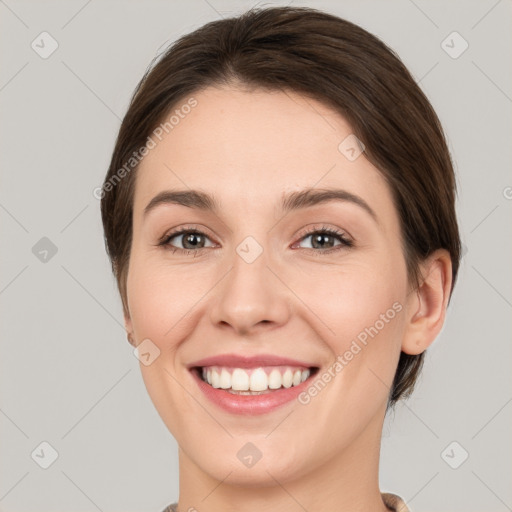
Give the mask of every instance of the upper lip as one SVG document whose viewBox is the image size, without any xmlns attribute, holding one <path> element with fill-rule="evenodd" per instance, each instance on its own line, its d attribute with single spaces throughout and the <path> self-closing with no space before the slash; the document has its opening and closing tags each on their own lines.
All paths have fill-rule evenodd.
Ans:
<svg viewBox="0 0 512 512">
<path fill-rule="evenodd" d="M 268 354 L 263 354 L 252 356 L 248 356 L 233 354 L 220 354 L 222 355 L 213 356 L 202 359 L 189 364 L 188 369 L 195 367 L 222 366 L 240 368 L 254 368 L 266 366 L 285 366 L 312 367 L 316 366 L 309 362 Z"/>
</svg>

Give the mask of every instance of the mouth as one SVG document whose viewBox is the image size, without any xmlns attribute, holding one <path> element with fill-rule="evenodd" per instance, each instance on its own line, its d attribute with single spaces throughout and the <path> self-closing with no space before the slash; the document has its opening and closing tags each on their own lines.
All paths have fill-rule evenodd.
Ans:
<svg viewBox="0 0 512 512">
<path fill-rule="evenodd" d="M 223 366 L 194 366 L 189 369 L 196 377 L 209 387 L 235 395 L 251 396 L 277 393 L 284 390 L 300 386 L 305 382 L 313 378 L 319 372 L 319 367 L 313 366 L 308 367 L 302 366 L 278 365 L 280 366 L 262 366 L 251 368 L 243 368 Z"/>
<path fill-rule="evenodd" d="M 230 354 L 220 354 L 189 363 L 187 367 L 200 391 L 211 403 L 229 413 L 240 415 L 259 415 L 270 412 L 286 404 L 290 404 L 299 399 L 299 395 L 311 385 L 311 381 L 320 370 L 320 366 L 315 366 L 305 360 L 293 359 L 272 354 L 258 354 L 250 355 L 234 353 Z"/>
</svg>

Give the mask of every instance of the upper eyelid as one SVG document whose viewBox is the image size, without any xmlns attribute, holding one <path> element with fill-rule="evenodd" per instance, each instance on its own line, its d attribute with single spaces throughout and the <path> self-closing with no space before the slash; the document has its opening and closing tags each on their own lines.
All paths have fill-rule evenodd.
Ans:
<svg viewBox="0 0 512 512">
<path fill-rule="evenodd" d="M 167 240 L 170 238 L 180 235 L 192 232 L 198 233 L 210 237 L 209 232 L 206 228 L 201 227 L 194 227 L 185 225 L 168 231 L 161 237 L 161 240 Z"/>
</svg>

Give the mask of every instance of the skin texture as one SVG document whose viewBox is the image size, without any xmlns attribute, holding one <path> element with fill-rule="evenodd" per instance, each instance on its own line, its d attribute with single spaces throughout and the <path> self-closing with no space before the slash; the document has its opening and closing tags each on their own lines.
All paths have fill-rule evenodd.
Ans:
<svg viewBox="0 0 512 512">
<path fill-rule="evenodd" d="M 126 328 L 135 345 L 148 338 L 160 349 L 160 356 L 149 366 L 140 365 L 145 384 L 157 411 L 179 444 L 180 490 L 178 509 L 185 512 L 190 506 L 202 511 L 318 511 L 385 511 L 378 484 L 380 440 L 388 395 L 401 350 L 411 354 L 421 353 L 433 342 L 443 325 L 451 282 L 451 265 L 448 251 L 438 250 L 423 264 L 424 282 L 418 290 L 410 290 L 400 239 L 400 224 L 391 193 L 381 174 L 363 155 L 351 162 L 337 147 L 352 131 L 340 115 L 318 101 L 291 92 L 245 91 L 241 87 L 208 88 L 194 95 L 199 104 L 146 155 L 138 170 L 134 199 L 133 236 L 127 283 L 129 311 L 125 315 Z M 251 417 L 227 413 L 204 398 L 185 365 L 202 358 L 227 353 L 250 355 L 266 353 L 305 360 L 325 371 L 365 328 L 371 326 L 397 302 L 403 307 L 307 406 L 293 401 L 270 413 Z M 283 193 L 309 188 L 342 188 L 363 198 L 376 213 L 378 222 L 356 203 L 334 201 L 283 214 L 279 208 Z M 217 214 L 173 204 L 160 205 L 143 218 L 143 209 L 156 194 L 168 189 L 198 189 L 213 194 L 221 205 Z M 205 233 L 204 248 L 188 255 L 156 245 L 163 236 L 182 226 Z M 339 230 L 355 244 L 345 248 L 336 237 L 327 240 L 327 249 L 312 246 L 313 238 L 305 232 L 325 226 Z M 249 265 L 235 249 L 249 235 L 264 249 L 261 255 Z M 262 459 L 251 468 L 244 467 L 236 453 L 249 441 L 262 452 Z M 176 236 L 170 243 L 180 249 L 187 243 L 186 236 Z M 326 255 L 329 246 L 339 249 Z"/>
</svg>

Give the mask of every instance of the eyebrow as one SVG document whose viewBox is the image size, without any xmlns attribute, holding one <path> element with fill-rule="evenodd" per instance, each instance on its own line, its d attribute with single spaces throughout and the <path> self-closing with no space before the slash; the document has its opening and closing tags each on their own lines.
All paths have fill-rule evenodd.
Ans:
<svg viewBox="0 0 512 512">
<path fill-rule="evenodd" d="M 375 212 L 364 199 L 352 193 L 342 189 L 326 189 L 310 188 L 299 191 L 296 191 L 282 194 L 281 210 L 285 213 L 318 205 L 333 201 L 349 202 L 358 206 L 367 212 L 373 219 L 378 224 L 378 219 Z M 214 196 L 199 190 L 167 190 L 159 193 L 148 203 L 143 212 L 143 216 L 146 217 L 150 211 L 161 205 L 168 204 L 175 204 L 191 208 L 218 213 L 220 209 L 219 203 Z"/>
</svg>

